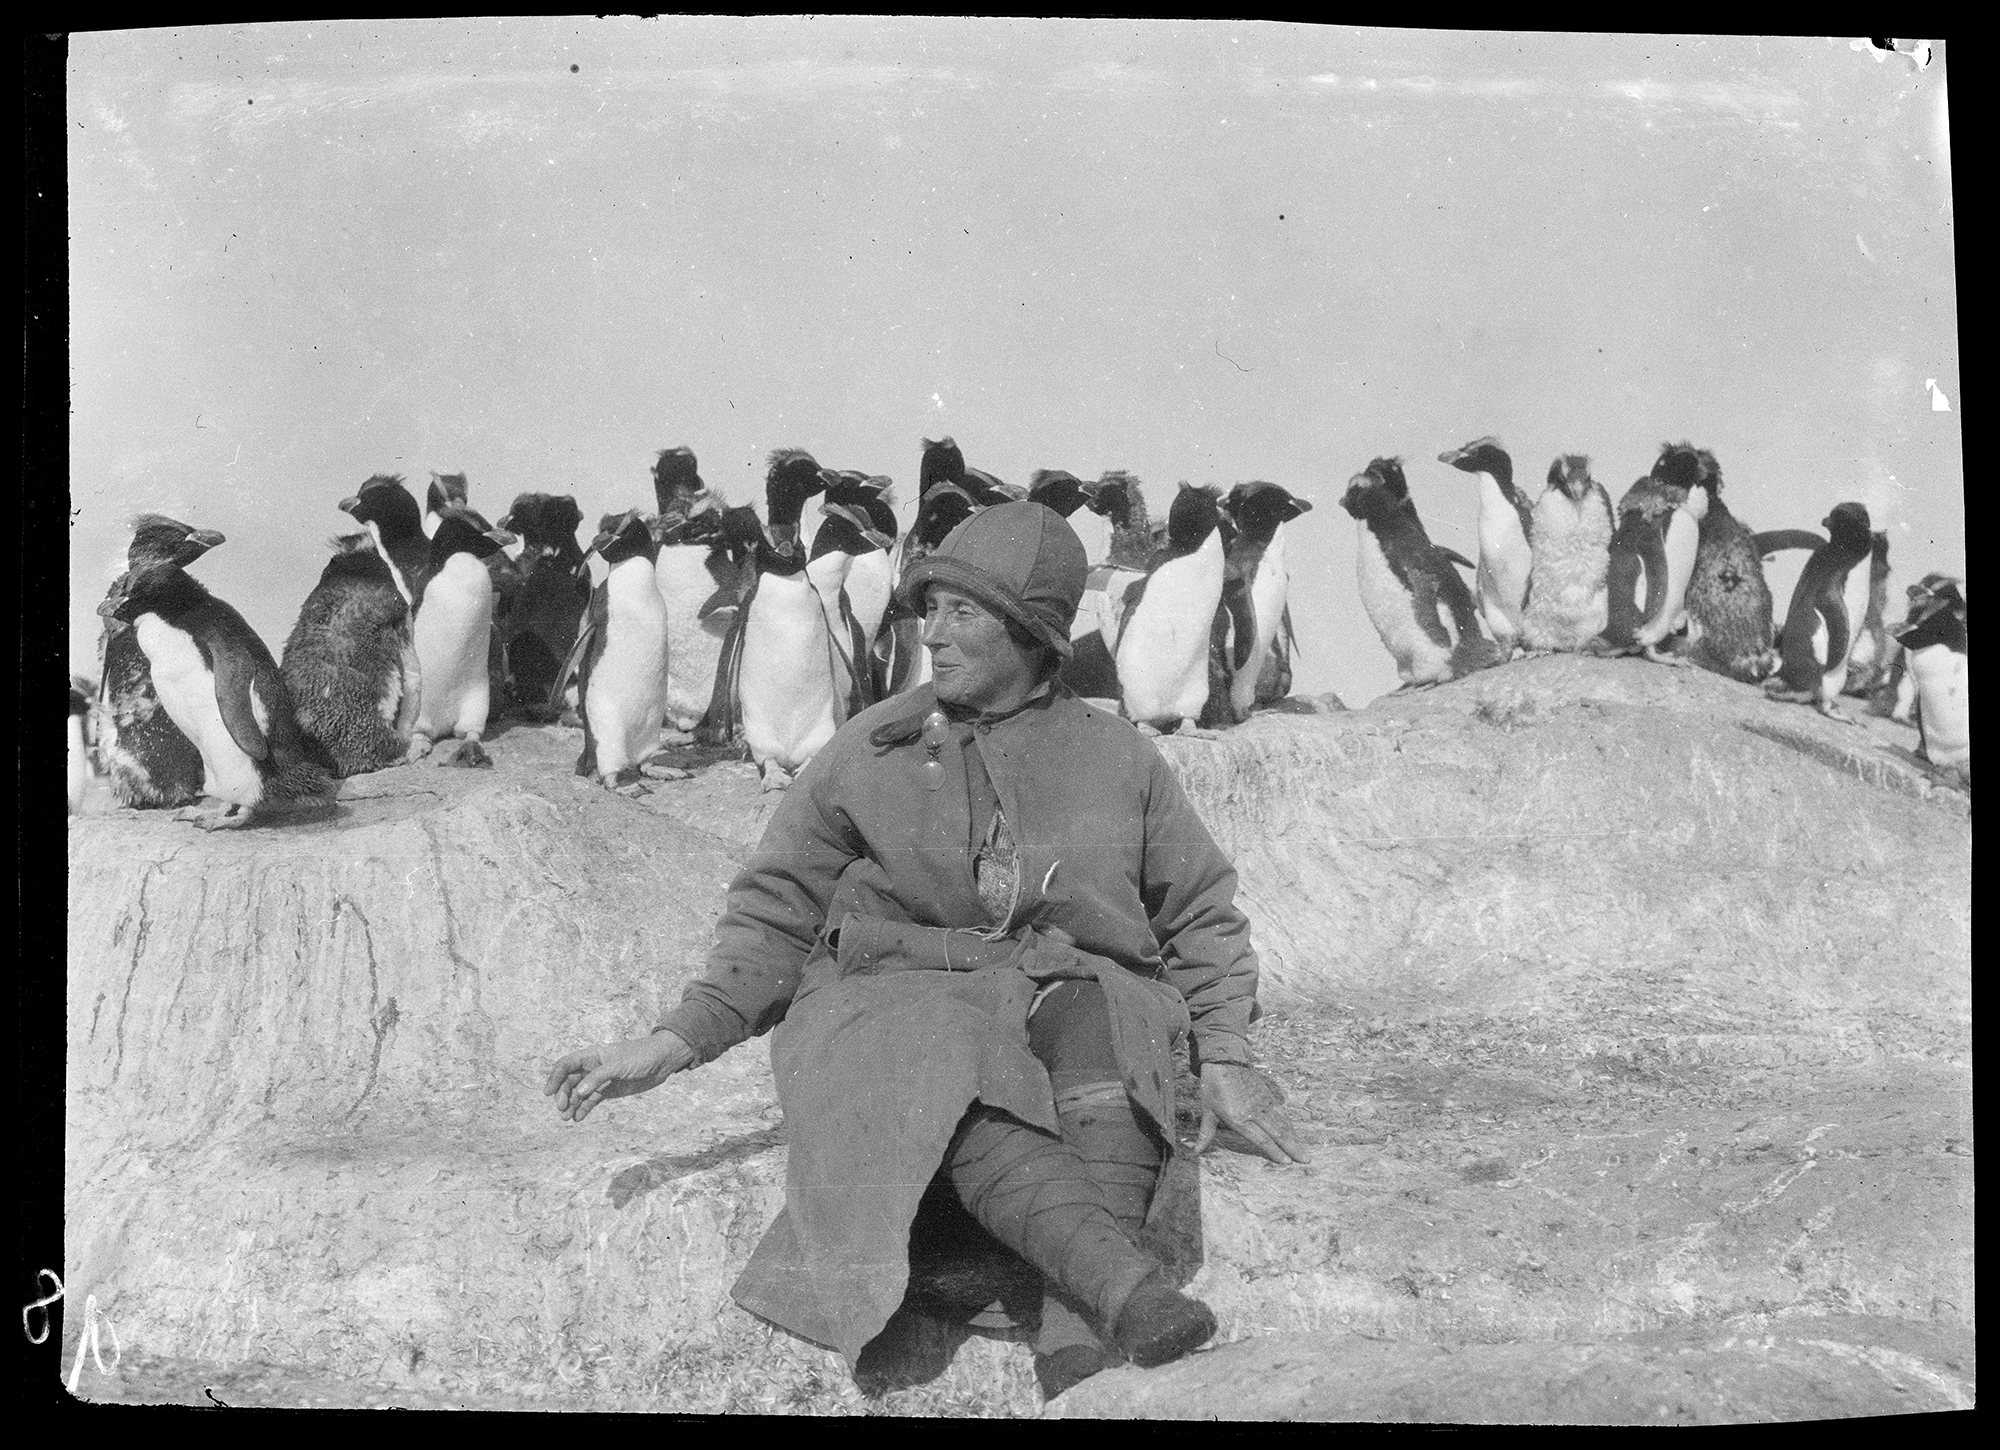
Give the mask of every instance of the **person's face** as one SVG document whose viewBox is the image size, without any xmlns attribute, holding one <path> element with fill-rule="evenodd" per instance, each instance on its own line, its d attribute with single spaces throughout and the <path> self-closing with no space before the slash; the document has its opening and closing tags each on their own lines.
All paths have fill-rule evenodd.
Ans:
<svg viewBox="0 0 2000 1450">
<path fill-rule="evenodd" d="M 973 597 L 942 587 L 933 587 L 927 593 L 923 641 L 932 654 L 935 694 L 941 702 L 986 712 L 1010 709 L 1027 701 L 1039 685 L 1039 650 L 1018 643 L 1009 635 L 1004 618 Z"/>
</svg>

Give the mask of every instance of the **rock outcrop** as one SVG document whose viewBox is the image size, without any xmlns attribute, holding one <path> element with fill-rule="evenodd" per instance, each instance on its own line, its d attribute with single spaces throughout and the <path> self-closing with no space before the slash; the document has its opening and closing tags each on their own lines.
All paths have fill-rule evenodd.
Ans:
<svg viewBox="0 0 2000 1450">
<path fill-rule="evenodd" d="M 1794 1417 L 1950 1406 L 1974 1393 L 1968 798 L 1932 782 L 1900 727 L 1846 728 L 1705 673 L 1575 657 L 1530 661 L 1342 714 L 1261 715 L 1220 739 L 1163 745 L 1238 870 L 1266 973 L 1259 1048 L 1304 1125 L 1315 1163 L 1290 1169 L 1216 1152 L 1203 1161 L 1207 1263 L 1194 1285 L 1223 1320 L 1218 1347 L 1160 1372 L 1110 1371 L 1056 1402 L 1063 1413 L 1509 1420 Z M 726 1290 L 782 1199 L 783 1130 L 761 1041 L 576 1127 L 558 1123 L 539 1085 L 562 1050 L 647 1029 L 700 965 L 726 882 L 772 808 L 744 767 L 715 764 L 636 803 L 574 781 L 575 732 L 548 726 L 497 736 L 492 773 L 410 767 L 347 781 L 332 818 L 209 836 L 150 812 L 70 819 L 67 1276 L 72 1302 L 93 1293 L 137 1365 L 186 1364 L 262 1378 L 285 1365 L 400 1388 L 422 1403 L 568 1403 L 687 1410 L 864 1409 L 839 1360 L 737 1311 Z M 974 1338 L 934 1384 L 888 1396 L 890 1409 L 1033 1414 L 1038 1406 L 1024 1346 Z M 1843 1363 L 1905 1388 L 1832 1388 Z M 1715 1393 L 1659 1395 L 1686 1368 Z"/>
</svg>

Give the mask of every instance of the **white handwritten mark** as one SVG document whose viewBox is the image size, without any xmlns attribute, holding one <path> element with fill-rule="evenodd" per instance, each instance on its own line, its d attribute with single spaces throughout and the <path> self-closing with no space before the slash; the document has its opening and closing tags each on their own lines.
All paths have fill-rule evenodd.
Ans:
<svg viewBox="0 0 2000 1450">
<path fill-rule="evenodd" d="M 1952 412 L 1951 406 L 1947 398 L 1938 387 L 1935 378 L 1926 378 L 1925 385 L 1931 396 L 1931 407 L 1933 412 Z"/>
<path fill-rule="evenodd" d="M 63 1286 L 60 1277 L 51 1270 L 38 1270 L 38 1278 L 46 1278 L 53 1286 L 53 1292 L 42 1298 L 30 1302 L 23 1310 L 24 1331 L 32 1344 L 40 1345 L 47 1339 L 52 1318 L 46 1311 L 49 1306 L 60 1301 L 63 1295 Z M 36 1310 L 43 1310 L 40 1329 L 37 1333 L 33 1316 Z"/>
<path fill-rule="evenodd" d="M 77 1392 L 85 1352 L 87 1348 L 100 1375 L 114 1373 L 122 1361 L 122 1350 L 115 1326 L 106 1316 L 104 1322 L 110 1326 L 114 1343 L 114 1363 L 109 1371 L 102 1363 L 97 1326 L 100 1321 L 95 1294 L 86 1297 L 84 1330 L 80 1337 L 76 1357 L 68 1382 L 68 1390 L 73 1396 Z"/>
</svg>

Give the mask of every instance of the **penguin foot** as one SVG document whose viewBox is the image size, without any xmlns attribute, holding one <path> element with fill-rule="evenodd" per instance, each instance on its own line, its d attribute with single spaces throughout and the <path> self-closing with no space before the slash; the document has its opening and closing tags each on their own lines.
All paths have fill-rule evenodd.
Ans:
<svg viewBox="0 0 2000 1450">
<path fill-rule="evenodd" d="M 1134 722 L 1138 732 L 1145 736 L 1158 738 L 1162 733 L 1158 728 L 1146 722 Z"/>
<path fill-rule="evenodd" d="M 1763 688 L 1767 698 L 1777 702 L 1807 704 L 1819 704 L 1818 698 L 1815 692 L 1809 689 L 1804 690 L 1794 689 L 1787 686 L 1781 677 L 1774 677 L 1763 681 Z"/>
<path fill-rule="evenodd" d="M 1658 645 L 1642 647 L 1643 658 L 1655 663 L 1675 667 L 1684 667 L 1687 662 L 1678 655 L 1664 651 Z"/>
<path fill-rule="evenodd" d="M 1820 714 L 1831 720 L 1851 726 L 1859 726 L 1860 722 L 1834 702 L 1825 700 L 1815 700 L 1815 707 Z"/>
<path fill-rule="evenodd" d="M 652 794 L 651 787 L 642 780 L 636 767 L 605 776 L 602 783 L 611 793 L 630 799 L 638 799 Z"/>
<path fill-rule="evenodd" d="M 762 790 L 768 792 L 785 790 L 792 782 L 793 776 L 781 767 L 766 761 L 761 767 L 762 781 Z"/>
<path fill-rule="evenodd" d="M 408 764 L 422 760 L 432 751 L 434 742 L 428 735 L 413 734 L 407 751 L 402 758 L 401 763 Z"/>
<path fill-rule="evenodd" d="M 690 732 L 669 726 L 662 729 L 659 738 L 659 745 L 664 748 L 686 748 L 695 744 L 695 736 Z"/>
<path fill-rule="evenodd" d="M 218 807 L 189 806 L 176 813 L 174 820 L 192 824 L 206 831 L 242 828 L 252 822 L 253 814 L 250 809 L 231 803 L 223 803 Z"/>
<path fill-rule="evenodd" d="M 493 762 L 478 739 L 464 738 L 453 742 L 447 752 L 442 753 L 438 763 L 442 767 L 473 768 L 492 768 Z"/>
<path fill-rule="evenodd" d="M 1210 728 L 1184 724 L 1176 732 L 1176 738 L 1213 741 L 1222 739 L 1223 731 Z"/>
<path fill-rule="evenodd" d="M 640 766 L 641 773 L 650 779 L 668 781 L 691 779 L 693 772 L 683 768 L 651 763 Z"/>
</svg>

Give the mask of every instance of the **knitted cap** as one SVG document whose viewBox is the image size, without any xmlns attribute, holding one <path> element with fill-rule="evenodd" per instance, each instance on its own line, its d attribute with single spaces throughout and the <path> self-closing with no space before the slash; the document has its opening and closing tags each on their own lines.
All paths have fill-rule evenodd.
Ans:
<svg viewBox="0 0 2000 1450">
<path fill-rule="evenodd" d="M 1033 637 L 1067 657 L 1072 653 L 1068 633 L 1084 592 L 1088 567 L 1084 547 L 1068 521 L 1040 503 L 1017 501 L 984 508 L 955 527 L 934 551 L 913 566 L 901 589 L 902 602 L 921 616 L 926 587 L 935 584 L 967 594 L 1021 624 Z"/>
</svg>

